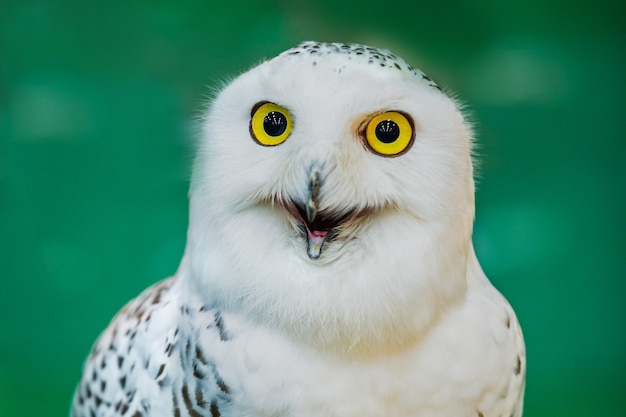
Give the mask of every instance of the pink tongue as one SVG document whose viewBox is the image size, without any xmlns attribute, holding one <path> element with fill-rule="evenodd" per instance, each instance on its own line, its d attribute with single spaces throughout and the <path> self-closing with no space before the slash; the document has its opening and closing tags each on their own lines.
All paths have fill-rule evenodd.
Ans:
<svg viewBox="0 0 626 417">
<path fill-rule="evenodd" d="M 328 232 L 329 231 L 322 231 L 314 230 L 310 231 L 310 229 L 308 232 L 310 236 L 311 237 L 324 239 Z"/>
<path fill-rule="evenodd" d="M 313 259 L 317 259 L 320 255 L 322 246 L 327 235 L 329 231 L 309 230 L 307 226 L 307 250 L 309 257 Z"/>
</svg>

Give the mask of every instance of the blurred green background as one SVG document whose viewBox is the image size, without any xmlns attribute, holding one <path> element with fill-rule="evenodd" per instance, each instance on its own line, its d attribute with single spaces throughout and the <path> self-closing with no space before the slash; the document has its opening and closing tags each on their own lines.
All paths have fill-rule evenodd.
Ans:
<svg viewBox="0 0 626 417">
<path fill-rule="evenodd" d="M 533 0 L 458 2 L 271 1 L 106 1 L 98 5 L 83 1 L 1 0 L 0 13 L 0 416 L 65 416 L 83 360 L 96 337 L 119 308 L 146 286 L 174 272 L 185 244 L 188 178 L 195 134 L 193 126 L 213 86 L 303 40 L 354 41 L 392 49 L 462 99 L 475 122 L 481 158 L 475 238 L 478 255 L 488 275 L 515 307 L 525 332 L 529 361 L 525 416 L 626 416 L 626 316 L 625 312 L 626 204 L 626 13 L 622 2 L 603 0 L 590 2 Z"/>
</svg>

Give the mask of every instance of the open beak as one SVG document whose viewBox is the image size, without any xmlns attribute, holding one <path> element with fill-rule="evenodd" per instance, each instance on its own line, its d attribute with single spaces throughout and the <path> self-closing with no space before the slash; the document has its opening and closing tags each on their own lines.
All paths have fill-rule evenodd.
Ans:
<svg viewBox="0 0 626 417">
<path fill-rule="evenodd" d="M 306 218 L 305 227 L 306 229 L 307 253 L 310 259 L 315 259 L 319 258 L 324 243 L 330 230 L 317 230 L 313 227 L 317 216 L 319 205 L 319 193 L 321 185 L 320 171 L 315 167 L 310 171 L 308 182 L 308 192 L 307 201 L 305 206 Z"/>
<path fill-rule="evenodd" d="M 314 163 L 309 167 L 305 199 L 289 199 L 281 201 L 283 209 L 289 213 L 295 227 L 305 241 L 307 254 L 311 260 L 317 260 L 321 255 L 326 244 L 336 240 L 345 241 L 353 236 L 359 226 L 378 209 L 371 206 L 337 209 L 324 204 L 322 190 L 325 179 L 321 167 Z M 340 204 L 345 207 L 350 207 L 350 204 Z M 330 189 L 324 191 L 330 193 Z"/>
<path fill-rule="evenodd" d="M 289 200 L 284 202 L 283 206 L 295 219 L 300 232 L 306 243 L 306 251 L 309 258 L 314 260 L 320 257 L 325 244 L 341 235 L 347 228 L 355 226 L 354 220 L 364 217 L 370 210 L 366 209 L 356 210 L 358 209 L 336 211 L 329 207 L 324 207 L 321 202 L 321 190 L 324 180 L 320 169 L 314 164 L 309 170 L 306 199 L 305 201 Z"/>
<path fill-rule="evenodd" d="M 306 201 L 304 203 L 292 200 L 285 203 L 284 208 L 296 219 L 302 235 L 306 242 L 307 255 L 310 259 L 315 260 L 319 258 L 326 243 L 338 236 L 347 221 L 359 214 L 354 210 L 343 212 L 336 212 L 329 208 L 321 208 L 320 198 L 320 192 L 323 181 L 321 170 L 314 164 L 310 170 L 308 178 Z"/>
</svg>

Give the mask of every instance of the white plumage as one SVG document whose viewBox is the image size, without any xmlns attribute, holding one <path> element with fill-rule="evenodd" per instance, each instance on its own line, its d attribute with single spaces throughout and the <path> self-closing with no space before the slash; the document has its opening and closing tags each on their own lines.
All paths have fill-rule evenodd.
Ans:
<svg viewBox="0 0 626 417">
<path fill-rule="evenodd" d="M 93 348 L 74 398 L 72 416 L 365 416 L 492 417 L 521 416 L 526 366 L 524 342 L 513 310 L 486 278 L 477 261 L 471 240 L 474 211 L 474 188 L 471 154 L 472 134 L 456 103 L 443 93 L 430 78 L 387 51 L 364 46 L 307 42 L 259 65 L 231 82 L 219 93 L 207 113 L 192 180 L 188 244 L 176 275 L 150 288 L 121 311 Z"/>
</svg>

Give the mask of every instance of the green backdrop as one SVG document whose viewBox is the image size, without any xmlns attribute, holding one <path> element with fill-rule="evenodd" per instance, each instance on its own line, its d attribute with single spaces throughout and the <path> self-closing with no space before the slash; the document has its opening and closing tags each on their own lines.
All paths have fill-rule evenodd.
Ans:
<svg viewBox="0 0 626 417">
<path fill-rule="evenodd" d="M 463 100 L 476 125 L 481 160 L 475 232 L 477 252 L 486 272 L 515 308 L 525 331 L 528 354 L 526 416 L 626 416 L 625 250 L 626 246 L 626 89 L 625 10 L 617 1 L 597 0 L 592 2 L 527 0 L 467 2 L 411 2 L 317 1 L 309 2 L 269 1 L 110 1 L 89 5 L 85 1 L 1 0 L 0 15 L 0 416 L 65 416 L 89 346 L 119 308 L 149 284 L 174 272 L 185 243 L 188 181 L 195 121 L 214 87 L 240 71 L 303 40 L 353 41 L 391 48 Z"/>
</svg>

